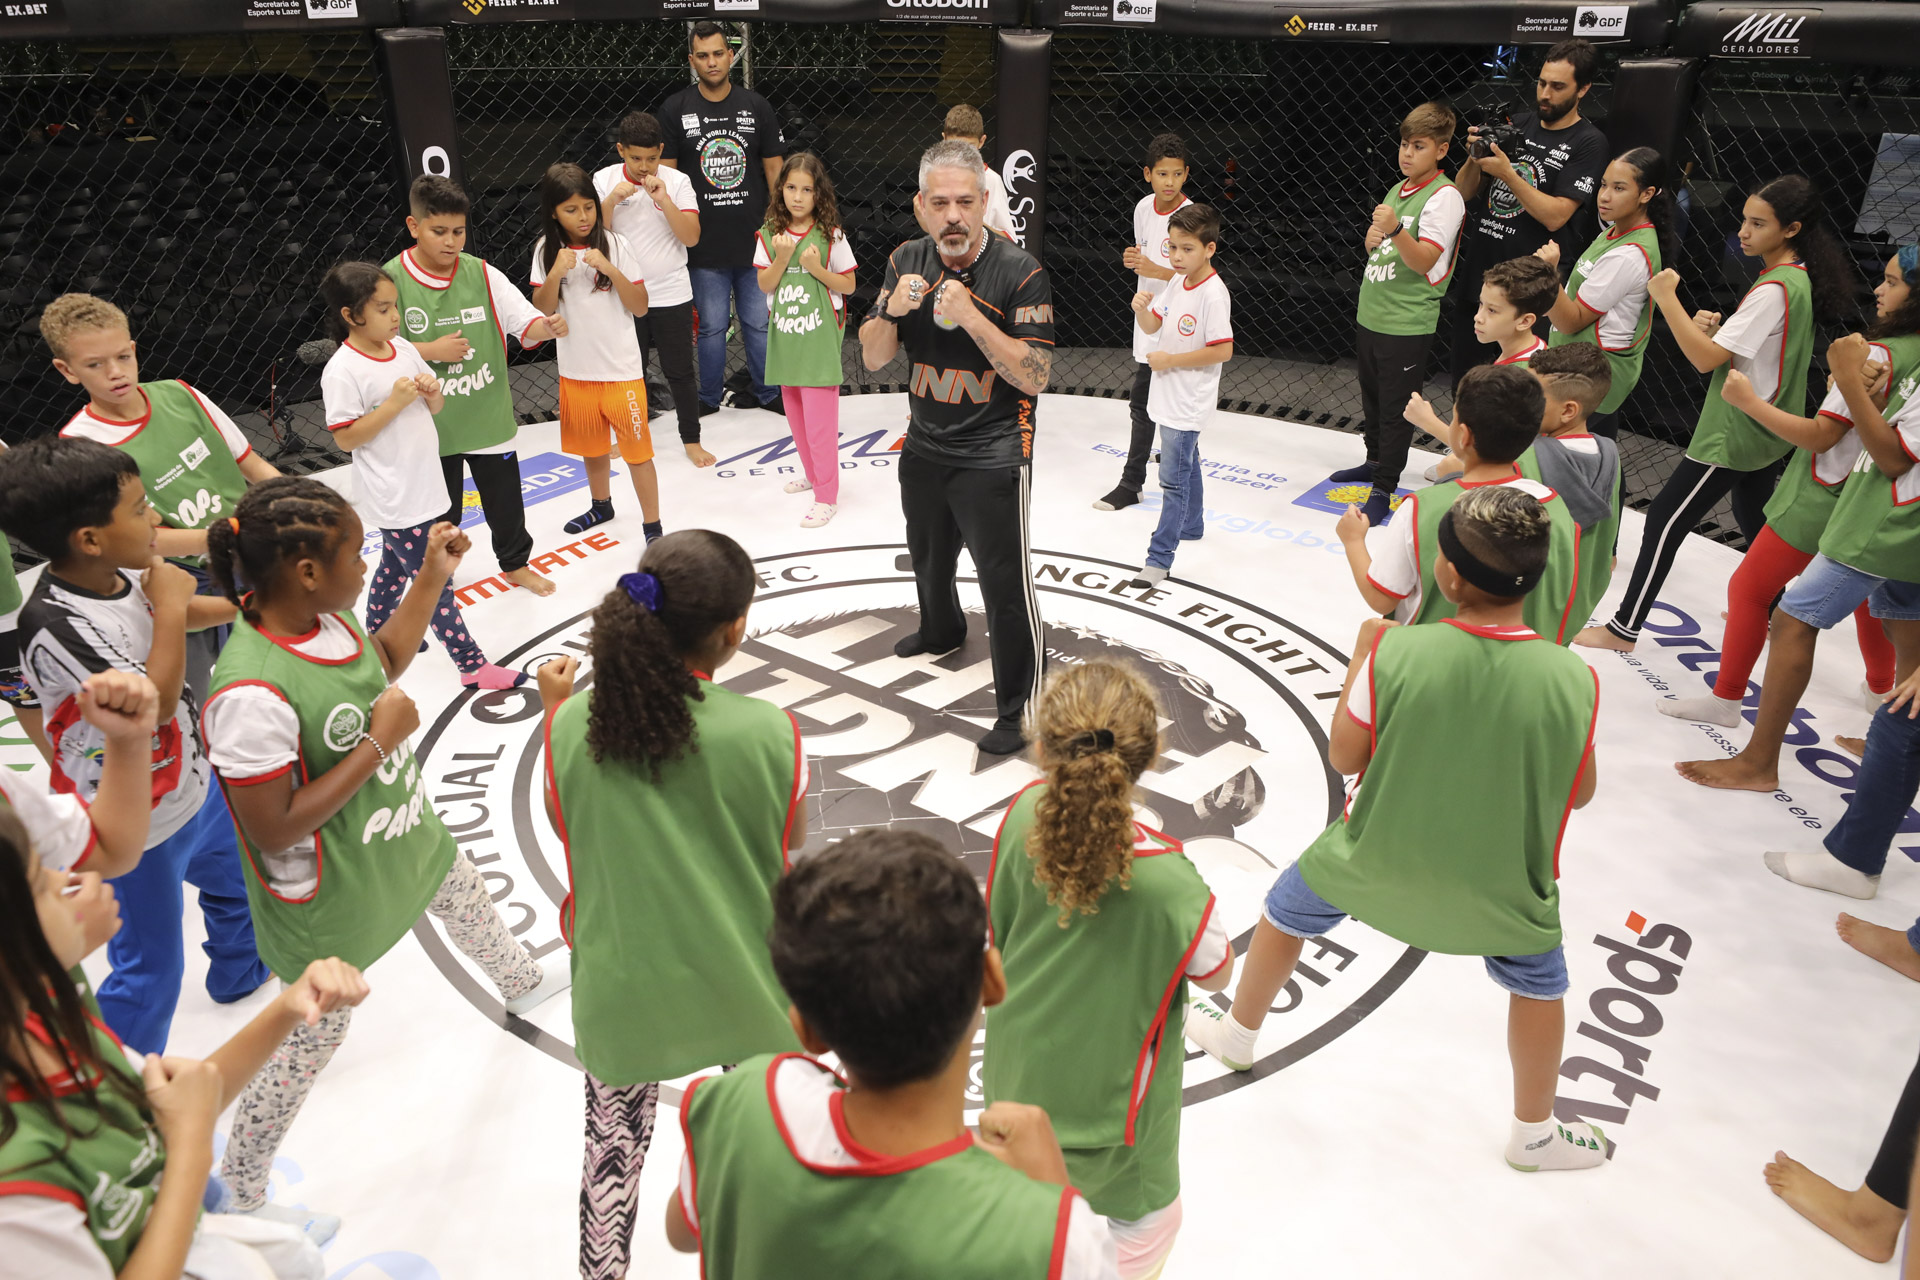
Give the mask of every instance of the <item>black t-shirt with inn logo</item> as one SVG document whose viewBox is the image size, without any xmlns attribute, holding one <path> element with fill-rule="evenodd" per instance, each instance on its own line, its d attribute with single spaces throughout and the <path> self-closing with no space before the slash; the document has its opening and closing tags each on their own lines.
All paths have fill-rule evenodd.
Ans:
<svg viewBox="0 0 1920 1280">
<path fill-rule="evenodd" d="M 1023 465 L 1031 460 L 1035 399 L 1002 379 L 975 340 L 959 327 L 944 328 L 935 320 L 931 288 L 919 309 L 898 318 L 899 341 L 909 360 L 910 424 L 906 446 L 929 461 L 964 469 Z M 1051 349 L 1055 343 L 1050 279 L 1032 256 L 1006 238 L 989 232 L 979 255 L 969 267 L 956 271 L 943 264 L 932 236 L 923 236 L 900 245 L 890 256 L 882 289 L 891 293 L 902 275 L 920 275 L 934 288 L 954 279 L 968 287 L 978 308 L 1009 335 Z"/>
<path fill-rule="evenodd" d="M 700 241 L 686 250 L 690 268 L 736 268 L 752 266 L 755 234 L 766 220 L 769 192 L 763 161 L 783 157 L 788 151 L 777 117 L 765 97 L 735 84 L 721 102 L 707 101 L 696 84 L 668 96 L 655 114 L 663 131 L 663 157 L 691 179 L 699 207 L 701 228 Z"/>
</svg>

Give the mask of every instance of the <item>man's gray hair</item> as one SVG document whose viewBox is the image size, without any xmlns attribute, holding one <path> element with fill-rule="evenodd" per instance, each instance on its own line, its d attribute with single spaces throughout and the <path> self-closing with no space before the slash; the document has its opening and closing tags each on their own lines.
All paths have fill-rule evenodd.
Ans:
<svg viewBox="0 0 1920 1280">
<path fill-rule="evenodd" d="M 935 169 L 960 169 L 973 173 L 978 190 L 984 195 L 986 188 L 985 163 L 977 146 L 960 139 L 946 139 L 928 148 L 922 155 L 919 166 L 919 188 L 922 193 L 926 192 L 930 173 Z"/>
</svg>

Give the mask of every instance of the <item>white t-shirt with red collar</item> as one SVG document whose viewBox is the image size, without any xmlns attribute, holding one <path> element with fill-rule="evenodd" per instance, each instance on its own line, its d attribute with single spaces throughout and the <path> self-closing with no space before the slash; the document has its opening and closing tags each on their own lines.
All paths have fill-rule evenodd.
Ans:
<svg viewBox="0 0 1920 1280">
<path fill-rule="evenodd" d="M 1778 392 L 1787 336 L 1788 303 L 1786 286 L 1778 280 L 1761 282 L 1748 292 L 1736 310 L 1711 337 L 1713 342 L 1731 354 L 1731 368 L 1747 375 L 1760 399 L 1771 401 Z"/>
<path fill-rule="evenodd" d="M 1156 196 L 1150 193 L 1137 202 L 1133 216 L 1133 244 L 1142 256 L 1161 268 L 1171 269 L 1170 252 L 1169 220 L 1175 212 L 1191 203 L 1184 195 L 1177 196 L 1174 205 L 1164 213 L 1158 212 Z M 1133 356 L 1136 361 L 1144 363 L 1154 347 L 1153 336 L 1146 333 L 1135 316 L 1133 320 Z M 1158 296 L 1172 281 L 1136 274 L 1136 290 Z"/>
<path fill-rule="evenodd" d="M 1652 274 L 1650 259 L 1642 246 L 1628 241 L 1605 249 L 1593 262 L 1572 301 L 1597 318 L 1593 329 L 1598 344 L 1603 350 L 1620 351 L 1632 346 L 1641 316 L 1649 303 L 1648 284 Z M 1610 230 L 1610 239 L 1650 225 L 1643 222 L 1634 228 Z"/>
<path fill-rule="evenodd" d="M 1410 508 L 1378 535 L 1378 551 L 1369 569 L 1368 583 L 1399 601 L 1392 616 L 1401 623 L 1410 622 L 1419 612 L 1422 596 L 1422 582 L 1416 552 L 1418 523 Z M 1464 489 L 1489 485 L 1514 485 L 1543 503 L 1555 495 L 1551 488 L 1520 475 L 1516 466 L 1513 476 L 1493 481 L 1461 482 Z M 1370 539 L 1370 548 L 1376 544 Z"/>
<path fill-rule="evenodd" d="M 1537 336 L 1531 336 L 1528 345 L 1512 355 L 1499 357 L 1493 363 L 1497 365 L 1526 365 L 1536 353 L 1547 348 L 1548 344 Z"/>
<path fill-rule="evenodd" d="M 603 202 L 618 184 L 631 181 L 638 189 L 617 206 L 609 219 L 609 230 L 625 238 L 638 257 L 642 277 L 646 280 L 650 307 L 680 305 L 693 300 L 687 265 L 687 246 L 677 238 L 663 213 L 636 179 L 627 173 L 624 162 L 601 168 L 594 175 L 595 191 Z M 698 214 L 698 204 L 691 178 L 673 167 L 661 166 L 656 173 L 664 184 L 664 197 L 675 209 Z"/>
<path fill-rule="evenodd" d="M 634 317 L 613 287 L 596 288 L 600 273 L 580 260 L 586 246 L 574 246 L 576 263 L 561 283 L 557 309 L 566 321 L 569 333 L 557 339 L 557 361 L 559 376 L 576 382 L 635 382 L 644 378 L 644 360 L 633 321 Z M 637 284 L 645 283 L 642 264 L 632 245 L 619 233 L 608 231 L 606 258 L 628 281 Z M 534 247 L 529 277 L 536 290 L 548 280 L 545 258 L 546 237 L 542 236 Z"/>
<path fill-rule="evenodd" d="M 448 505 L 439 452 L 438 434 L 424 396 L 409 403 L 375 436 L 351 451 L 360 509 L 367 524 L 380 529 L 408 529 L 426 524 L 445 514 Z M 324 414 L 329 431 L 339 431 L 380 406 L 393 394 L 396 380 L 434 373 L 412 343 L 396 335 L 385 358 L 369 355 L 348 342 L 341 343 L 323 370 L 321 385 Z"/>
<path fill-rule="evenodd" d="M 1175 355 L 1233 342 L 1230 293 L 1216 270 L 1197 283 L 1189 284 L 1185 275 L 1176 275 L 1154 301 L 1151 312 L 1162 320 L 1151 349 Z M 1217 408 L 1222 365 L 1217 363 L 1198 367 L 1160 370 L 1152 373 L 1148 401 L 1148 414 L 1157 426 L 1198 432 Z"/>
</svg>

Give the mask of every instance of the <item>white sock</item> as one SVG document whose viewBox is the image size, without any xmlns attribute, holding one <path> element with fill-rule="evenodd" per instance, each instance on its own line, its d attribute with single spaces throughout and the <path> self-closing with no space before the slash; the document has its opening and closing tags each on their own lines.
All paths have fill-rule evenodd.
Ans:
<svg viewBox="0 0 1920 1280">
<path fill-rule="evenodd" d="M 1248 1070 L 1252 1064 L 1258 1030 L 1245 1027 L 1229 1012 L 1223 1012 L 1209 1001 L 1196 997 L 1190 1002 L 1184 1028 L 1186 1037 L 1233 1070 Z"/>
<path fill-rule="evenodd" d="M 1876 897 L 1880 877 L 1868 875 L 1848 866 L 1822 851 L 1767 852 L 1763 856 L 1764 863 L 1773 873 L 1799 885 L 1864 900 Z"/>
<path fill-rule="evenodd" d="M 1656 698 L 1655 706 L 1661 713 L 1674 718 L 1712 724 L 1728 728 L 1738 727 L 1741 722 L 1742 701 L 1726 699 L 1710 694 L 1705 696 L 1688 698 Z"/>
<path fill-rule="evenodd" d="M 1606 1161 L 1606 1143 L 1599 1128 L 1587 1122 L 1560 1123 L 1552 1119 L 1536 1123 L 1524 1122 L 1515 1117 L 1506 1155 L 1507 1162 L 1514 1168 L 1525 1172 L 1581 1169 L 1597 1167 Z"/>
</svg>

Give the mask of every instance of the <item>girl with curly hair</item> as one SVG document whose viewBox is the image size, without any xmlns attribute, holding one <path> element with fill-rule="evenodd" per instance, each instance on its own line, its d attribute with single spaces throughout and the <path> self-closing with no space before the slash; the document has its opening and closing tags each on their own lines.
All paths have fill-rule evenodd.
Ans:
<svg viewBox="0 0 1920 1280">
<path fill-rule="evenodd" d="M 627 1275 L 639 1180 L 653 1128 L 660 1082 L 763 1053 L 799 1049 L 767 946 L 774 888 L 805 835 L 808 774 L 796 721 L 778 706 L 722 688 L 712 676 L 741 648 L 757 579 L 753 562 L 733 539 L 705 529 L 669 533 L 647 547 L 636 572 L 624 574 L 595 611 L 589 646 L 591 690 L 572 698 L 578 662 L 570 657 L 543 665 L 538 680 L 547 711 L 546 779 L 548 811 L 566 850 L 571 888 L 560 917 L 572 954 L 576 1050 L 586 1070 L 586 1141 L 580 1204 L 580 1274 L 588 1280 Z"/>
<path fill-rule="evenodd" d="M 1179 1144 L 1183 1050 L 1179 1025 L 1188 983 L 1213 992 L 1226 987 L 1234 955 L 1210 891 L 1176 841 L 1135 820 L 1134 787 L 1159 754 L 1159 707 L 1145 678 L 1126 666 L 1097 660 L 1065 668 L 1049 680 L 1040 698 L 1033 733 L 1046 777 L 1017 796 L 997 835 L 987 891 L 991 938 L 1001 949 L 1008 984 L 1006 1001 L 989 1011 L 983 1082 L 986 1100 L 1008 1099 L 1042 1106 L 1051 1116 L 1074 1185 L 1109 1222 L 1119 1246 L 1119 1274 L 1127 1280 L 1158 1276 L 1180 1227 Z"/>
</svg>

